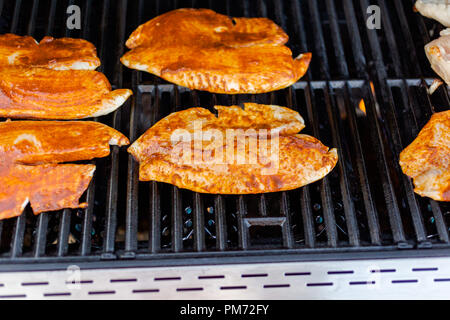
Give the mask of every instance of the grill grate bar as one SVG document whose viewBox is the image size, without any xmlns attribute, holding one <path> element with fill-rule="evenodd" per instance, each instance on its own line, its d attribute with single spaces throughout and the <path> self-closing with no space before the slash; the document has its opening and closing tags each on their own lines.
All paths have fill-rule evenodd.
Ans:
<svg viewBox="0 0 450 320">
<path fill-rule="evenodd" d="M 361 140 L 358 128 L 357 126 L 355 110 L 353 106 L 350 102 L 348 82 L 344 88 L 344 103 L 341 98 L 337 102 L 346 104 L 346 110 L 349 120 L 350 129 L 353 144 L 356 148 L 356 153 L 355 151 L 357 170 L 358 170 L 361 189 L 363 195 L 364 203 L 370 234 L 372 244 L 380 245 L 381 241 L 381 235 L 377 210 L 374 201 L 370 184 L 368 178 L 367 170 L 363 152 Z"/>
<path fill-rule="evenodd" d="M 259 211 L 260 216 L 265 217 L 268 215 L 267 211 L 266 198 L 264 194 L 261 194 L 259 197 L 258 205 Z"/>
<path fill-rule="evenodd" d="M 316 50 L 320 63 L 320 72 L 326 79 L 330 79 L 330 71 L 329 65 L 323 33 L 319 11 L 318 6 L 318 2 L 314 0 L 309 0 L 308 2 L 311 20 L 312 20 L 312 32 L 315 38 L 314 42 Z"/>
<path fill-rule="evenodd" d="M 267 8 L 266 4 L 264 0 L 259 0 L 257 3 L 257 8 L 259 16 L 267 17 Z"/>
<path fill-rule="evenodd" d="M 85 39 L 89 39 L 91 27 L 90 29 L 90 18 L 91 14 L 92 0 L 85 0 L 85 4 L 84 8 L 83 17 L 82 37 Z"/>
<path fill-rule="evenodd" d="M 137 205 L 138 171 L 137 166 L 134 162 L 131 155 L 129 156 L 128 167 L 129 167 L 128 172 L 127 195 L 126 218 L 125 245 L 126 255 L 133 255 L 137 248 L 137 223 L 138 225 L 137 209 L 138 203 Z"/>
<path fill-rule="evenodd" d="M 160 198 L 161 194 L 158 182 L 151 182 L 150 199 L 150 232 L 149 239 L 151 242 L 149 248 L 152 253 L 157 253 L 161 248 L 161 209 Z M 150 104 L 152 108 L 151 117 L 151 125 L 155 124 L 157 120 L 157 113 L 160 108 L 160 94 L 157 87 L 155 87 L 153 100 Z"/>
<path fill-rule="evenodd" d="M 300 191 L 301 196 L 300 197 L 300 203 L 302 216 L 302 220 L 304 228 L 305 243 L 306 247 L 311 248 L 315 248 L 315 241 L 314 222 L 311 213 L 312 212 L 311 201 L 309 191 L 309 186 L 304 186 Z"/>
<path fill-rule="evenodd" d="M 214 211 L 216 214 L 216 222 L 215 226 L 216 234 L 216 248 L 221 251 L 225 250 L 227 245 L 226 220 L 224 204 L 224 200 L 222 195 L 216 195 L 214 201 Z"/>
<path fill-rule="evenodd" d="M 244 250 L 247 249 L 249 244 L 248 225 L 245 220 L 245 218 L 247 215 L 247 208 L 244 196 L 241 195 L 237 197 L 238 220 L 239 247 Z"/>
<path fill-rule="evenodd" d="M 413 44 L 414 43 L 405 13 L 404 7 L 402 1 L 394 1 L 394 2 L 399 19 L 402 31 L 405 38 L 406 48 L 406 52 L 408 52 L 408 56 L 411 58 L 412 64 L 415 74 L 419 76 L 423 79 L 422 73 L 420 69 L 420 64 L 418 59 L 416 50 Z M 411 67 L 410 63 L 407 67 Z"/>
<path fill-rule="evenodd" d="M 338 20 L 335 5 L 333 0 L 327 0 L 326 2 L 327 8 L 327 12 L 330 20 L 330 24 L 331 34 L 336 55 L 337 61 L 337 65 L 339 69 L 339 73 L 347 79 L 349 75 L 343 44 L 338 23 Z"/>
<path fill-rule="evenodd" d="M 433 215 L 436 221 L 435 222 L 436 227 L 440 240 L 446 243 L 450 242 L 449 235 L 449 230 L 446 224 L 441 210 L 438 203 L 434 200 L 430 200 L 430 204 L 432 209 Z"/>
<path fill-rule="evenodd" d="M 193 209 L 194 229 L 194 238 L 195 242 L 194 246 L 194 250 L 198 251 L 202 251 L 205 249 L 205 245 L 204 218 L 202 210 L 203 210 L 202 199 L 200 193 L 194 193 L 193 195 L 194 211 Z"/>
<path fill-rule="evenodd" d="M 84 215 L 82 225 L 82 232 L 80 242 L 81 242 L 80 251 L 80 255 L 84 256 L 90 254 L 91 250 L 91 239 L 93 228 L 92 229 L 93 221 L 93 215 L 95 196 L 95 182 L 96 178 L 94 174 L 90 185 L 87 192 L 87 197 L 88 207 L 84 211 Z"/>
<path fill-rule="evenodd" d="M 126 210 L 125 233 L 125 257 L 134 257 L 137 248 L 138 218 L 138 165 L 130 153 L 128 156 L 128 170 L 127 191 Z M 130 116 L 130 124 L 129 141 L 135 141 L 137 137 L 137 120 L 138 110 L 135 110 L 142 104 L 142 96 L 136 85 L 138 75 L 136 71 L 133 71 L 132 76 L 133 87 L 136 97 L 132 96 Z"/>
<path fill-rule="evenodd" d="M 404 232 L 401 220 L 400 213 L 396 199 L 395 193 L 386 160 L 386 154 L 383 146 L 381 146 L 381 153 L 376 155 L 384 158 L 380 161 L 382 162 L 383 171 L 387 173 L 387 183 L 383 189 L 385 192 L 386 202 L 390 207 L 388 210 L 390 214 L 391 226 L 395 234 L 396 242 L 405 240 Z M 384 80 L 387 79 L 387 74 L 383 60 L 379 41 L 378 40 L 376 30 L 367 29 L 367 34 L 369 39 L 369 43 L 372 50 L 374 62 L 374 66 L 376 70 L 378 79 L 376 89 L 380 90 L 385 95 L 387 90 Z M 369 4 L 367 0 L 360 0 L 361 6 L 363 8 L 367 8 Z M 395 122 L 391 122 L 390 126 L 394 131 L 398 129 L 398 127 Z M 421 230 L 424 234 L 423 226 L 421 227 L 415 224 L 416 230 Z M 381 130 L 377 128 L 378 136 L 381 137 Z M 416 217 L 419 212 L 414 212 L 411 216 Z M 375 102 L 371 101 L 371 107 L 375 107 Z M 378 120 L 377 118 L 375 123 L 377 127 L 379 126 Z M 398 170 L 398 164 L 394 164 L 394 168 Z M 386 98 L 382 101 L 386 104 L 391 104 L 386 102 Z M 365 10 L 363 9 L 363 14 L 365 14 Z M 391 121 L 393 120 L 390 116 Z"/>
<path fill-rule="evenodd" d="M 381 13 L 383 17 L 383 27 L 384 33 L 386 37 L 390 55 L 393 61 L 393 66 L 396 76 L 398 77 L 403 74 L 402 67 L 402 61 L 400 57 L 395 36 L 389 16 L 389 12 L 387 8 L 386 9 L 386 4 L 384 0 L 379 0 L 380 10 L 381 8 Z"/>
<path fill-rule="evenodd" d="M 34 242 L 33 255 L 35 257 L 39 257 L 45 254 L 46 244 L 47 233 L 48 223 L 49 218 L 48 213 L 43 213 L 38 216 L 36 230 L 36 234 Z"/>
<path fill-rule="evenodd" d="M 23 245 L 24 235 L 25 231 L 26 219 L 27 212 L 29 207 L 17 218 L 15 225 L 11 245 L 11 257 L 17 257 L 22 255 Z"/>
<path fill-rule="evenodd" d="M 287 248 L 293 248 L 294 246 L 294 241 L 292 233 L 292 229 L 290 221 L 290 216 L 289 203 L 288 196 L 287 192 L 282 192 L 281 195 L 281 212 L 285 219 L 281 226 L 282 228 L 283 246 Z"/>
<path fill-rule="evenodd" d="M 347 29 L 349 33 L 350 37 L 350 42 L 352 47 L 352 51 L 353 57 L 355 63 L 356 71 L 359 77 L 366 78 L 367 80 L 366 62 L 360 34 L 357 22 L 354 8 L 352 0 L 344 0 L 343 7 L 347 23 Z"/>
<path fill-rule="evenodd" d="M 294 18 L 293 21 L 294 26 L 298 33 L 298 40 L 300 46 L 301 52 L 307 52 L 308 50 L 307 44 L 306 41 L 306 36 L 304 24 L 304 20 L 301 5 L 300 6 L 300 1 L 292 0 L 291 2 L 291 6 L 293 9 Z M 310 77 L 311 72 L 309 67 L 305 77 L 308 76 Z"/>
<path fill-rule="evenodd" d="M 33 35 L 34 33 L 36 21 L 37 11 L 38 13 L 39 0 L 35 0 L 34 2 L 33 0 L 32 10 L 29 22 L 27 31 L 29 35 Z"/>
<path fill-rule="evenodd" d="M 151 225 L 149 239 L 150 240 L 149 247 L 152 253 L 158 253 L 161 247 L 161 236 L 160 232 L 161 226 L 161 217 L 160 196 L 160 192 L 158 187 L 158 183 L 154 181 L 151 182 L 150 203 L 150 227 Z"/>
<path fill-rule="evenodd" d="M 203 210 L 202 197 L 200 193 L 194 192 L 193 195 L 193 202 L 194 206 L 193 215 L 194 239 L 194 250 L 199 251 L 203 251 L 205 248 L 205 231 Z M 193 106 L 200 106 L 199 98 L 196 91 L 191 91 L 190 94 L 191 98 L 191 102 Z"/>
<path fill-rule="evenodd" d="M 60 215 L 59 232 L 57 243 L 57 255 L 59 256 L 63 256 L 67 254 L 68 250 L 68 243 L 70 228 L 71 214 L 71 210 L 69 209 L 64 209 L 62 213 L 62 215 Z"/>
<path fill-rule="evenodd" d="M 19 19 L 21 3 L 22 3 L 22 0 L 16 0 L 14 10 L 14 12 L 11 24 L 10 32 L 13 33 L 17 33 Z"/>
<path fill-rule="evenodd" d="M 57 0 L 52 0 L 51 3 L 49 13 L 48 22 L 47 26 L 46 35 L 50 35 L 49 36 L 53 35 L 53 31 L 55 22 L 55 17 Z"/>
<path fill-rule="evenodd" d="M 216 214 L 215 228 L 216 234 L 216 248 L 221 251 L 225 250 L 227 246 L 227 225 L 224 199 L 222 195 L 214 195 L 214 211 Z M 218 104 L 217 99 L 217 95 L 212 93 L 211 98 L 211 106 L 214 106 Z"/>
<path fill-rule="evenodd" d="M 310 248 L 313 248 L 315 245 L 315 239 L 314 224 L 311 212 L 312 210 L 311 201 L 309 191 L 309 186 L 307 185 L 300 189 L 300 203 L 302 218 L 305 241 L 305 245 Z M 292 93 L 288 95 L 287 103 L 286 106 L 297 111 L 298 111 L 298 107 L 297 98 L 295 92 L 292 88 L 287 89 Z"/>
<path fill-rule="evenodd" d="M 101 33 L 100 34 L 100 44 L 98 48 L 99 55 L 102 59 L 102 63 L 99 69 L 102 72 L 104 72 L 105 58 L 105 46 L 107 41 L 106 38 L 108 27 L 108 20 L 110 5 L 110 1 L 108 0 L 104 0 L 103 2 L 101 19 L 100 26 Z"/>
<path fill-rule="evenodd" d="M 394 242 L 404 245 L 406 239 L 402 221 L 395 194 L 386 159 L 386 155 L 383 144 L 381 141 L 381 131 L 379 121 L 376 114 L 376 104 L 375 99 L 372 95 L 369 88 L 365 88 L 364 100 L 369 102 L 367 108 L 367 115 L 371 123 L 375 126 L 374 130 L 370 130 L 371 137 L 372 142 L 375 142 L 377 161 L 381 175 L 382 183 L 382 188 L 384 195 L 386 204 Z"/>
<path fill-rule="evenodd" d="M 340 180 L 340 187 L 344 206 L 344 210 L 347 226 L 350 246 L 359 246 L 360 244 L 358 226 L 354 207 L 350 191 L 348 174 L 345 165 L 345 161 L 343 145 L 340 138 L 344 136 L 343 130 L 339 126 L 338 122 L 335 116 L 339 113 L 330 97 L 329 84 L 326 85 L 324 92 L 328 116 L 331 120 L 330 123 L 333 139 L 333 146 L 337 147 L 339 158 L 338 164 Z"/>
<path fill-rule="evenodd" d="M 387 75 L 383 60 L 381 51 L 380 44 L 377 37 L 376 31 L 367 28 L 366 33 L 368 37 L 369 43 L 370 44 L 374 68 L 378 71 L 378 74 L 381 79 L 387 79 Z M 365 10 L 369 5 L 368 0 L 360 0 L 360 4 L 362 11 L 364 17 L 366 13 Z"/>
<path fill-rule="evenodd" d="M 282 27 L 283 30 L 287 30 L 286 20 L 283 13 L 284 11 L 283 5 L 283 1 L 275 1 L 274 4 L 275 22 Z M 266 10 L 263 10 L 265 11 L 260 13 L 263 14 L 263 13 L 266 14 L 262 16 L 266 17 L 268 15 L 267 14 Z M 266 9 L 266 7 L 264 5 L 264 9 Z"/>
<path fill-rule="evenodd" d="M 124 67 L 119 58 L 123 55 L 124 51 L 124 45 L 126 40 L 127 8 L 127 0 L 122 0 L 118 3 L 117 10 L 118 23 L 117 26 L 117 40 L 120 44 L 116 51 L 115 58 L 116 56 L 114 73 L 112 78 L 113 80 L 112 82 L 118 86 L 118 88 L 123 88 L 123 71 Z M 114 114 L 119 116 L 122 112 L 118 112 L 123 108 L 119 108 Z M 120 128 L 120 116 L 118 118 L 117 128 Z"/>
<path fill-rule="evenodd" d="M 336 224 L 329 185 L 328 177 L 326 177 L 319 182 L 320 186 L 324 218 L 328 243 L 329 247 L 336 247 L 338 238 L 337 233 Z M 321 62 L 321 70 L 327 79 L 329 78 L 328 63 L 325 52 L 323 34 L 321 31 L 320 21 L 318 13 L 317 3 L 314 1 L 309 1 L 310 13 L 314 20 L 313 27 L 313 32 L 315 36 L 320 37 L 315 42 Z M 312 97 L 315 97 L 309 81 L 310 77 L 310 71 L 308 71 L 305 77 L 308 82 L 305 92 L 306 96 L 307 110 L 310 128 L 313 128 L 313 135 L 320 140 L 318 124 L 318 116 L 312 103 Z M 304 32 L 304 26 L 302 10 L 299 4 L 295 4 L 295 10 L 296 16 L 298 22 L 299 34 L 302 50 L 308 51 L 308 47 L 306 41 L 306 36 Z M 308 222 L 305 226 L 310 224 Z"/>
<path fill-rule="evenodd" d="M 47 19 L 49 21 L 47 22 L 46 35 L 47 35 L 51 36 L 53 33 L 54 25 L 54 21 L 56 9 L 56 0 L 52 0 L 51 3 L 49 11 L 49 15 Z"/>
<path fill-rule="evenodd" d="M 172 230 L 172 248 L 173 252 L 180 252 L 183 248 L 183 231 L 182 224 L 183 226 L 182 207 L 182 196 L 179 188 L 175 186 L 171 186 L 172 192 Z M 171 108 L 170 112 L 174 112 L 177 111 L 177 107 L 181 105 L 181 99 L 179 90 L 177 86 L 174 86 L 174 90 L 171 92 L 171 96 L 170 107 Z"/>
<path fill-rule="evenodd" d="M 328 117 L 330 120 L 330 127 L 332 132 L 333 146 L 337 147 L 339 158 L 338 165 L 340 176 L 340 183 L 348 232 L 350 245 L 355 246 L 359 246 L 359 232 L 354 208 L 350 193 L 348 175 L 345 165 L 343 153 L 343 145 L 341 141 L 342 131 L 339 127 L 336 117 L 339 113 L 330 97 L 331 85 L 327 82 L 324 92 Z M 327 10 L 330 20 L 330 26 L 332 31 L 332 38 L 335 49 L 337 53 L 338 67 L 342 75 L 346 78 L 348 78 L 348 70 L 342 44 L 339 28 L 337 21 L 336 10 L 332 1 L 327 1 Z M 323 33 L 322 29 L 318 26 L 317 30 L 319 31 L 318 38 L 321 48 L 325 48 Z M 329 80 L 329 74 L 326 74 L 326 79 Z M 313 10 L 317 11 L 317 6 L 315 6 Z M 328 64 L 326 64 L 327 70 L 328 68 Z"/>
<path fill-rule="evenodd" d="M 181 194 L 179 188 L 172 186 L 172 244 L 172 252 L 180 252 L 183 248 L 183 241 L 182 225 L 183 221 L 182 216 L 182 203 Z"/>
<path fill-rule="evenodd" d="M 328 245 L 331 247 L 336 247 L 338 238 L 336 224 L 335 216 L 334 215 L 333 200 L 331 196 L 331 191 L 329 185 L 329 177 L 325 176 L 319 183 L 323 209 L 323 214 L 326 227 L 326 232 L 328 240 Z M 305 91 L 306 97 L 308 118 L 310 123 L 309 124 L 310 127 L 313 128 L 313 136 L 320 140 L 320 136 L 318 124 L 319 123 L 317 111 L 314 107 L 312 102 L 314 97 L 314 92 L 309 82 Z"/>
<path fill-rule="evenodd" d="M 103 253 L 112 253 L 115 248 L 115 237 L 117 226 L 117 206 L 118 188 L 119 154 L 119 149 L 117 146 L 113 146 L 111 152 L 111 168 L 109 177 L 107 183 L 106 213 L 105 232 L 105 237 L 103 249 Z M 113 123 L 117 124 L 115 123 L 117 118 L 114 114 L 114 117 Z M 120 125 L 114 125 L 115 129 Z"/>
</svg>

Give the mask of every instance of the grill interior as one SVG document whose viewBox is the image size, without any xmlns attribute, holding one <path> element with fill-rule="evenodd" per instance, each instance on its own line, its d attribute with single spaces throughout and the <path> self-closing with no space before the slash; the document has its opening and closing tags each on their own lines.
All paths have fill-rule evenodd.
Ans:
<svg viewBox="0 0 450 320">
<path fill-rule="evenodd" d="M 97 166 L 95 177 L 85 196 L 89 203 L 87 209 L 45 213 L 35 217 L 29 208 L 18 218 L 0 221 L 0 264 L 39 263 L 61 263 L 109 260 L 146 261 L 159 264 L 220 263 L 234 259 L 271 262 L 308 257 L 326 260 L 328 252 L 343 257 L 352 257 L 356 252 L 377 255 L 422 249 L 435 250 L 449 247 L 450 205 L 414 195 L 412 182 L 401 172 L 398 162 L 399 152 L 411 142 L 433 113 L 449 109 L 448 90 L 442 86 L 430 97 L 425 90 L 434 76 L 422 47 L 437 35 L 442 27 L 412 11 L 413 1 L 323 0 L 266 1 L 262 0 L 234 1 L 124 1 L 0 0 L 0 31 L 32 36 L 39 40 L 45 35 L 79 37 L 89 40 L 96 46 L 102 65 L 99 70 L 105 73 L 115 88 L 131 88 L 135 94 L 125 105 L 113 114 L 95 119 L 121 131 L 133 141 L 157 121 L 172 112 L 193 106 L 211 108 L 217 104 L 225 105 L 240 104 L 247 101 L 286 106 L 299 111 L 306 123 L 305 133 L 319 138 L 325 145 L 339 148 L 339 161 L 334 171 L 323 180 L 293 191 L 244 196 L 205 195 L 179 189 L 168 184 L 138 181 L 137 163 L 127 153 L 125 148 L 113 147 L 110 157 L 93 161 Z M 282 27 L 290 37 L 288 44 L 295 56 L 302 52 L 311 51 L 314 59 L 306 76 L 290 88 L 266 94 L 252 95 L 226 95 L 195 91 L 174 85 L 149 74 L 128 69 L 120 64 L 119 58 L 125 51 L 124 41 L 138 25 L 162 13 L 181 7 L 209 8 L 229 16 L 268 17 Z M 373 31 L 366 27 L 367 7 L 373 3 L 381 8 L 382 29 Z M 81 30 L 66 29 L 67 6 L 75 4 L 81 7 Z M 364 101 L 365 113 L 359 108 Z"/>
</svg>

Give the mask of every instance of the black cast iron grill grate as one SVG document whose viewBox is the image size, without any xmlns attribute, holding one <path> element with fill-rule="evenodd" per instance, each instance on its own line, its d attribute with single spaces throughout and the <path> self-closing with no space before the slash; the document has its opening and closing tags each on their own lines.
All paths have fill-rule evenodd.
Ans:
<svg viewBox="0 0 450 320">
<path fill-rule="evenodd" d="M 135 95 L 120 109 L 113 114 L 96 119 L 123 132 L 133 141 L 155 122 L 172 112 L 192 106 L 211 108 L 216 104 L 229 105 L 249 101 L 287 106 L 299 111 L 306 121 L 304 133 L 314 135 L 326 145 L 338 148 L 340 161 L 331 174 L 321 181 L 293 191 L 260 195 L 240 196 L 205 195 L 184 190 L 162 183 L 138 181 L 137 163 L 123 150 L 113 146 L 110 157 L 93 161 L 97 166 L 95 177 L 85 196 L 90 206 L 83 210 L 66 210 L 33 216 L 29 207 L 20 217 L 0 222 L 0 266 L 7 270 L 11 264 L 52 262 L 54 268 L 71 262 L 86 263 L 91 261 L 128 259 L 159 265 L 174 264 L 221 263 L 243 261 L 281 261 L 301 259 L 326 259 L 330 257 L 381 256 L 425 249 L 429 253 L 450 247 L 448 226 L 450 214 L 450 205 L 415 196 L 411 181 L 401 173 L 398 163 L 398 153 L 412 141 L 433 112 L 447 110 L 449 105 L 448 93 L 442 86 L 431 98 L 425 90 L 434 76 L 422 48 L 440 29 L 439 25 L 412 12 L 413 1 L 319 0 L 265 1 L 261 0 L 239 1 L 91 1 L 4 1 L 0 1 L 1 30 L 22 35 L 29 34 L 40 40 L 44 35 L 80 37 L 95 43 L 102 62 L 100 70 L 106 74 L 114 87 L 129 87 Z M 310 50 L 313 54 L 312 64 L 305 78 L 289 88 L 268 94 L 231 96 L 195 91 L 169 84 L 154 76 L 125 68 L 119 62 L 128 35 L 140 24 L 160 14 L 179 7 L 206 7 L 231 16 L 270 17 L 290 35 L 289 45 L 295 55 Z M 373 3 L 381 8 L 382 27 L 379 31 L 366 28 L 366 9 Z M 66 8 L 72 4 L 81 6 L 82 30 L 68 30 Z M 358 108 L 363 99 L 366 113 Z M 119 265 L 108 261 L 109 268 Z"/>
</svg>

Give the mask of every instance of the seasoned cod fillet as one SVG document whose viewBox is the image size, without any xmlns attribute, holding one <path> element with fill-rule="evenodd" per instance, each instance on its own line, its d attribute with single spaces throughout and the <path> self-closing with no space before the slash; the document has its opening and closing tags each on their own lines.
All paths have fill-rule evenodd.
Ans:
<svg viewBox="0 0 450 320">
<path fill-rule="evenodd" d="M 314 137 L 296 133 L 304 127 L 304 121 L 297 112 L 284 107 L 247 103 L 244 110 L 237 106 L 227 107 L 215 106 L 219 112 L 217 117 L 204 108 L 192 108 L 171 114 L 158 122 L 127 149 L 140 164 L 139 178 L 142 182 L 151 180 L 169 183 L 179 187 L 202 193 L 225 194 L 249 194 L 273 192 L 294 189 L 321 179 L 333 169 L 338 159 L 336 148 L 331 150 Z"/>
<path fill-rule="evenodd" d="M 63 120 L 78 119 L 101 116 L 112 112 L 121 106 L 133 92 L 127 89 L 118 89 L 111 92 L 111 85 L 105 76 L 100 72 L 88 70 L 58 70 L 21 66 L 0 67 L 0 117 L 8 118 L 49 119 L 59 119 Z"/>
<path fill-rule="evenodd" d="M 400 153 L 400 164 L 404 173 L 414 179 L 415 192 L 422 196 L 431 198 L 438 201 L 450 201 L 450 110 L 439 113 L 435 113 L 430 120 L 419 133 L 417 138 L 406 148 Z"/>
<path fill-rule="evenodd" d="M 0 159 L 3 163 L 7 162 L 11 162 L 23 164 L 33 164 L 56 163 L 84 160 L 90 160 L 94 158 L 107 157 L 110 152 L 110 145 L 117 145 L 121 146 L 128 145 L 129 141 L 123 134 L 112 128 L 101 123 L 88 121 L 9 121 L 7 122 L 0 122 Z"/>
<path fill-rule="evenodd" d="M 0 166 L 0 183 L 2 187 L 0 190 L 0 220 L 15 217 L 20 215 L 29 202 L 35 215 L 45 211 L 53 211 L 65 208 L 83 208 L 87 206 L 87 203 L 79 203 L 80 198 L 89 185 L 95 170 L 95 165 L 76 165 L 72 164 L 44 165 L 31 166 L 15 164 L 5 165 Z"/>
<path fill-rule="evenodd" d="M 445 26 L 450 27 L 450 0 L 419 0 L 415 2 L 414 8 L 424 16 L 432 19 L 436 20 Z"/>
<path fill-rule="evenodd" d="M 152 73 L 168 81 L 185 87 L 217 93 L 235 94 L 242 93 L 263 93 L 288 87 L 300 79 L 307 71 L 311 58 L 311 53 L 303 53 L 293 60 L 291 50 L 283 44 L 288 41 L 288 37 L 281 28 L 267 18 L 231 18 L 207 9 L 177 9 L 159 16 L 141 25 L 134 31 L 126 42 L 126 46 L 132 50 L 128 52 L 121 58 L 121 62 L 127 67 Z"/>
<path fill-rule="evenodd" d="M 97 55 L 95 46 L 91 43 L 83 39 L 65 38 L 56 39 L 49 36 L 44 37 L 38 44 L 31 36 L 19 36 L 11 33 L 0 35 L 0 66 L 11 65 L 22 65 L 32 67 L 40 67 L 58 70 L 94 70 L 100 66 L 100 61 Z"/>
<path fill-rule="evenodd" d="M 440 37 L 432 41 L 425 46 L 426 55 L 430 63 L 433 70 L 449 85 L 450 83 L 450 29 L 447 29 L 442 32 Z"/>
<path fill-rule="evenodd" d="M 9 121 L 0 123 L 0 220 L 20 215 L 29 202 L 35 215 L 45 211 L 52 211 L 67 208 L 84 208 L 87 203 L 79 203 L 79 199 L 87 188 L 93 176 L 95 169 L 95 165 L 87 164 L 62 164 L 69 161 L 89 160 L 95 158 L 107 156 L 110 152 L 110 145 L 125 145 L 129 143 L 128 139 L 119 132 L 101 123 L 85 121 Z"/>
</svg>

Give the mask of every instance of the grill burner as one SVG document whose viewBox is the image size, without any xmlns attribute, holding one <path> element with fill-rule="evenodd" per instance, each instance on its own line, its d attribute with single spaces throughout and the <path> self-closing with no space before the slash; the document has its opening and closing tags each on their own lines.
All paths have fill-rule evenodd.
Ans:
<svg viewBox="0 0 450 320">
<path fill-rule="evenodd" d="M 97 170 L 93 181 L 85 196 L 90 204 L 87 209 L 47 213 L 35 217 L 28 208 L 21 217 L 0 222 L 0 270 L 11 270 L 12 264 L 53 262 L 52 269 L 75 262 L 81 264 L 93 261 L 132 259 L 159 265 L 261 261 L 270 262 L 307 259 L 351 258 L 356 256 L 379 257 L 398 254 L 406 248 L 412 257 L 425 247 L 428 255 L 450 247 L 448 226 L 450 214 L 450 205 L 415 196 L 411 181 L 401 173 L 398 161 L 399 152 L 412 141 L 434 112 L 446 110 L 450 104 L 447 89 L 442 85 L 431 98 L 426 91 L 434 76 L 422 48 L 441 27 L 412 11 L 413 1 L 391 1 L 345 0 L 337 7 L 333 0 L 285 1 L 157 1 L 55 1 L 0 1 L 0 31 L 32 36 L 40 40 L 44 35 L 80 37 L 95 43 L 102 62 L 100 70 L 106 74 L 115 88 L 131 88 L 135 96 L 114 114 L 95 119 L 122 131 L 133 141 L 158 120 L 172 112 L 193 106 L 202 106 L 213 111 L 212 106 L 253 102 L 286 106 L 299 111 L 306 121 L 305 133 L 315 136 L 328 146 L 338 148 L 340 160 L 332 173 L 323 180 L 297 190 L 261 195 L 237 196 L 205 195 L 179 189 L 170 185 L 153 182 L 138 182 L 138 165 L 125 151 L 113 146 L 110 158 L 96 160 Z M 267 94 L 230 96 L 189 90 L 166 82 L 149 74 L 127 69 L 118 62 L 125 49 L 124 44 L 129 34 L 140 24 L 160 14 L 179 7 L 201 7 L 232 16 L 268 17 L 282 27 L 290 37 L 288 44 L 295 56 L 301 52 L 312 51 L 313 59 L 307 76 L 290 88 Z M 382 30 L 366 29 L 366 8 L 372 4 L 381 6 Z M 66 9 L 71 3 L 81 7 L 81 30 L 68 30 Z M 365 104 L 366 114 L 357 109 L 362 98 Z M 392 21 L 398 21 L 400 28 L 393 28 Z M 114 261 L 104 266 L 115 267 Z M 376 90 L 372 94 L 371 80 Z"/>
</svg>

